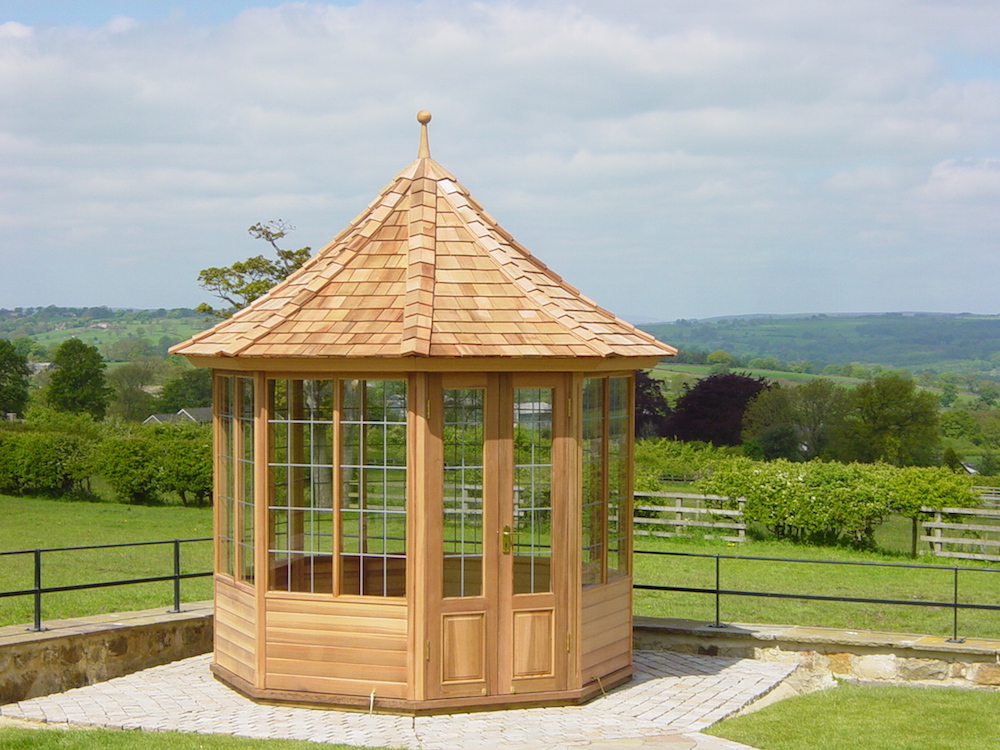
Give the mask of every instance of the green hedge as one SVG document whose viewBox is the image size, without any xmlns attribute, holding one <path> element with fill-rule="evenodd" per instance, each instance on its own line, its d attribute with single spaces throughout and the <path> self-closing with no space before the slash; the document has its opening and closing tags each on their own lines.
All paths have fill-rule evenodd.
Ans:
<svg viewBox="0 0 1000 750">
<path fill-rule="evenodd" d="M 885 464 L 843 464 L 818 461 L 795 463 L 784 460 L 762 462 L 736 456 L 714 462 L 696 486 L 703 493 L 745 498 L 744 514 L 748 521 L 760 523 L 779 537 L 828 541 L 843 538 L 862 545 L 871 545 L 875 528 L 892 514 L 916 518 L 922 516 L 921 507 L 978 507 L 982 502 L 971 490 L 972 478 L 937 467 L 895 467 Z"/>
<path fill-rule="evenodd" d="M 54 425 L 49 419 L 41 426 L 21 425 L 0 428 L 0 493 L 12 495 L 42 495 L 54 497 L 88 493 L 91 479 L 102 480 L 114 493 L 117 500 L 128 503 L 153 503 L 162 501 L 164 493 L 177 493 L 183 504 L 208 505 L 212 500 L 212 462 L 211 429 L 206 425 L 166 425 L 144 426 L 117 422 L 93 423 L 94 430 L 82 431 L 68 425 L 66 430 L 52 429 Z"/>
</svg>

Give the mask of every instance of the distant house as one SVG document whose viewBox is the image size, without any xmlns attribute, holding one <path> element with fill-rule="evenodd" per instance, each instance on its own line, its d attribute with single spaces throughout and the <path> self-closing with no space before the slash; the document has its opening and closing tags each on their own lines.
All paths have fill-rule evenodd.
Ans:
<svg viewBox="0 0 1000 750">
<path fill-rule="evenodd" d="M 175 413 L 161 414 L 153 414 L 143 420 L 142 424 L 174 424 L 190 422 L 201 423 L 207 423 L 211 422 L 212 416 L 212 407 L 193 407 L 191 408 L 182 409 Z"/>
</svg>

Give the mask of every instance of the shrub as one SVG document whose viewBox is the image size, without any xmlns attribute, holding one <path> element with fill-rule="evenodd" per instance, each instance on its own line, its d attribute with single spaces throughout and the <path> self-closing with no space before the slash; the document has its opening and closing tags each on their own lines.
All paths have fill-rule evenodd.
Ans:
<svg viewBox="0 0 1000 750">
<path fill-rule="evenodd" d="M 164 425 L 154 428 L 152 436 L 161 468 L 162 490 L 169 492 L 176 492 L 180 497 L 183 505 L 189 505 L 189 499 L 196 506 L 210 505 L 213 487 L 212 436 L 210 425 Z"/>
<path fill-rule="evenodd" d="M 154 441 L 142 436 L 108 437 L 100 446 L 97 463 L 98 471 L 121 500 L 130 503 L 150 503 L 158 501 L 162 485 L 162 471 Z"/>
<path fill-rule="evenodd" d="M 0 491 L 12 494 L 34 494 L 57 495 L 79 490 L 89 473 L 92 446 L 91 442 L 78 436 L 61 433 L 29 431 L 6 431 L 0 434 Z"/>
<path fill-rule="evenodd" d="M 981 501 L 971 492 L 971 479 L 938 467 L 900 469 L 886 464 L 843 464 L 818 461 L 795 463 L 784 460 L 758 462 L 743 457 L 715 462 L 708 476 L 698 482 L 699 489 L 706 493 L 746 498 L 744 511 L 746 520 L 761 523 L 778 537 L 830 542 L 842 539 L 860 546 L 872 546 L 875 527 L 893 513 L 918 518 L 921 506 L 941 507 L 945 506 L 976 507 Z"/>
</svg>

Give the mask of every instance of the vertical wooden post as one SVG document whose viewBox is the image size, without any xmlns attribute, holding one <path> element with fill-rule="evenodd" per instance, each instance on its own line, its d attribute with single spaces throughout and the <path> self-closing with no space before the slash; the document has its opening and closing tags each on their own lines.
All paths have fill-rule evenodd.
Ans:
<svg viewBox="0 0 1000 750">
<path fill-rule="evenodd" d="M 939 524 L 942 522 L 942 515 L 940 511 L 935 511 L 935 524 L 937 524 L 934 530 L 934 536 L 939 539 L 942 537 L 942 530 Z M 943 548 L 941 541 L 934 541 L 932 544 L 935 556 L 939 556 Z"/>
</svg>

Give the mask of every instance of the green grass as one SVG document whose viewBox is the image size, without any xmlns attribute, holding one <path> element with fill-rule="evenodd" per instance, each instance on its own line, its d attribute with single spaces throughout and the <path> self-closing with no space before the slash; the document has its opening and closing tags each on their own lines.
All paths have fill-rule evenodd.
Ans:
<svg viewBox="0 0 1000 750">
<path fill-rule="evenodd" d="M 260 740 L 221 735 L 207 735 L 171 732 L 157 732 L 153 733 L 96 729 L 44 729 L 0 727 L 0 747 L 4 750 L 93 750 L 98 747 L 104 750 L 305 750 L 320 748 L 331 750 L 355 750 L 355 746 L 287 740 Z"/>
<path fill-rule="evenodd" d="M 91 503 L 0 496 L 0 551 L 211 537 L 212 515 L 209 508 L 131 506 L 111 503 Z M 42 586 L 53 586 L 170 574 L 173 569 L 172 544 L 119 549 L 45 553 L 42 557 Z M 167 582 L 48 594 L 42 597 L 43 620 L 59 619 L 116 611 L 129 611 L 172 605 L 173 583 Z M 0 557 L 0 591 L 27 589 L 33 585 L 33 555 L 17 555 Z M 5 598 L 0 606 L 0 626 L 32 622 L 32 596 Z M 211 570 L 211 542 L 181 545 L 182 573 Z M 184 580 L 181 585 L 182 601 L 197 601 L 211 598 L 211 578 Z"/>
<path fill-rule="evenodd" d="M 211 509 L 202 508 L 130 506 L 112 503 L 89 503 L 0 496 L 0 551 L 205 537 L 211 536 Z M 950 570 L 894 569 L 723 559 L 720 566 L 722 587 L 741 590 L 951 602 L 953 575 Z M 720 617 L 725 621 L 951 635 L 952 613 L 949 608 L 808 601 L 754 597 L 723 596 Z M 172 547 L 161 546 L 44 554 L 42 585 L 49 586 L 166 574 L 172 570 Z M 636 548 L 741 556 L 909 563 L 906 556 L 753 539 L 741 545 L 698 539 L 672 540 L 638 537 Z M 43 620 L 170 606 L 173 586 L 169 582 L 44 595 Z M 635 555 L 635 582 L 707 588 L 714 586 L 714 558 Z M 635 591 L 636 615 L 714 620 L 714 597 L 700 593 Z M 986 566 L 972 561 L 958 561 L 965 570 L 959 575 L 960 601 L 1000 605 L 1000 573 L 973 572 Z M 0 590 L 26 589 L 32 586 L 32 555 L 0 557 Z M 967 637 L 1000 637 L 1000 619 L 995 612 L 959 611 L 959 635 Z M 28 596 L 5 599 L 0 607 L 0 626 L 32 621 L 32 599 Z M 183 546 L 183 572 L 200 572 L 211 568 L 211 544 L 207 542 Z M 909 549 L 909 529 L 904 518 L 879 530 L 884 542 L 902 551 Z M 211 599 L 210 578 L 182 582 L 183 601 Z M 921 556 L 918 563 L 947 565 L 947 561 Z"/>
<path fill-rule="evenodd" d="M 762 750 L 996 750 L 1000 745 L 1000 726 L 995 719 L 1000 711 L 1000 692 L 902 687 L 870 687 L 842 684 L 835 688 L 785 700 L 747 715 L 726 720 L 707 729 L 705 733 L 743 743 Z"/>
<path fill-rule="evenodd" d="M 953 572 L 949 569 L 880 568 L 864 566 L 762 561 L 742 559 L 720 559 L 720 589 L 950 603 L 953 596 Z M 943 607 L 830 602 L 729 595 L 723 595 L 720 606 L 720 619 L 724 622 L 806 626 L 950 636 L 952 632 L 952 609 Z M 694 539 L 680 540 L 637 537 L 635 548 L 712 555 L 809 559 L 827 561 L 908 563 L 942 565 L 959 564 L 959 602 L 1000 605 L 1000 573 L 983 572 L 985 565 L 974 561 L 942 561 L 924 556 L 913 562 L 905 557 L 833 547 L 810 546 L 777 541 L 750 541 L 740 544 Z M 715 558 L 636 554 L 634 563 L 636 583 L 713 589 L 715 582 Z M 706 620 L 715 619 L 715 598 L 710 594 L 637 590 L 633 593 L 635 615 Z M 1000 638 L 1000 619 L 995 611 L 960 610 L 957 629 L 960 637 Z"/>
</svg>

